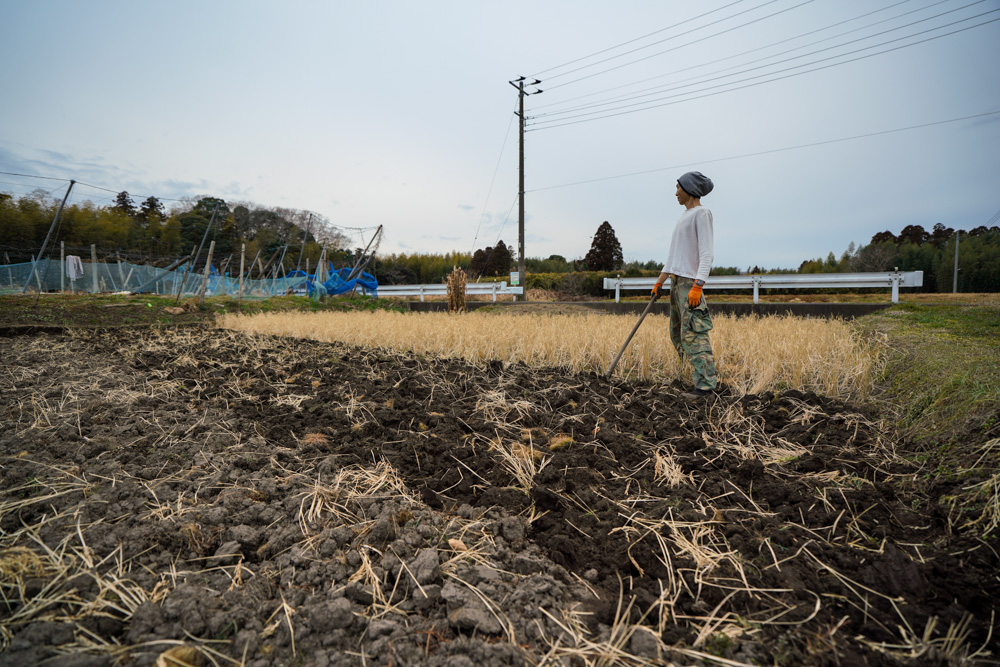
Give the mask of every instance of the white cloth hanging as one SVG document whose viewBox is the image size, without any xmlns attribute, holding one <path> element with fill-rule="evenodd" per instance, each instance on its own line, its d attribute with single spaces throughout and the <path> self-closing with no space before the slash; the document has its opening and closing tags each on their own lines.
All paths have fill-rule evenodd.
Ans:
<svg viewBox="0 0 1000 667">
<path fill-rule="evenodd" d="M 66 256 L 66 275 L 72 282 L 84 276 L 82 262 L 80 256 Z"/>
</svg>

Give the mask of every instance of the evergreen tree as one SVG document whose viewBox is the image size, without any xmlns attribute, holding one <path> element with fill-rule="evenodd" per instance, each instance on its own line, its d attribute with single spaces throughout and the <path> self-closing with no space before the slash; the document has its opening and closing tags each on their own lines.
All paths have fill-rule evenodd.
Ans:
<svg viewBox="0 0 1000 667">
<path fill-rule="evenodd" d="M 919 225 L 908 225 L 902 229 L 900 233 L 897 237 L 897 243 L 901 245 L 907 243 L 916 245 L 920 245 L 927 241 L 931 236 Z"/>
<path fill-rule="evenodd" d="M 620 269 L 623 264 L 623 255 L 621 245 L 608 221 L 604 221 L 599 227 L 593 238 L 591 247 L 584 259 L 584 263 L 588 269 L 596 271 L 608 271 Z"/>
<path fill-rule="evenodd" d="M 488 264 L 488 269 L 493 276 L 503 276 L 508 274 L 511 269 L 514 255 L 512 248 L 506 245 L 501 239 L 493 249 L 493 255 Z"/>
<path fill-rule="evenodd" d="M 495 247 L 476 250 L 469 265 L 469 272 L 473 277 L 486 276 L 501 276 L 507 274 L 511 267 L 513 252 L 501 239 Z"/>
<path fill-rule="evenodd" d="M 129 217 L 134 219 L 136 216 L 136 210 L 134 202 L 127 191 L 123 191 L 117 194 L 115 206 L 113 208 Z"/>
<path fill-rule="evenodd" d="M 142 224 L 147 225 L 154 221 L 158 222 L 162 221 L 165 217 L 163 204 L 154 196 L 149 196 L 141 205 L 135 217 Z"/>
<path fill-rule="evenodd" d="M 934 226 L 928 240 L 937 247 L 940 248 L 952 238 L 954 234 L 954 229 L 947 227 L 941 223 L 934 224 Z"/>
</svg>

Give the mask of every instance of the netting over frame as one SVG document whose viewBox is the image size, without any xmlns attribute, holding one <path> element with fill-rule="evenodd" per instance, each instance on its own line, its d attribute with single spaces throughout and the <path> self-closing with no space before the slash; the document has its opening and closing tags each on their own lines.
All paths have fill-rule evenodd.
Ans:
<svg viewBox="0 0 1000 667">
<path fill-rule="evenodd" d="M 166 295 L 177 295 L 179 287 L 181 296 L 199 294 L 204 280 L 203 269 L 185 274 L 185 265 L 170 271 L 149 266 L 120 262 L 81 262 L 83 274 L 73 280 L 66 274 L 65 262 L 43 259 L 35 263 L 0 265 L 0 294 L 21 294 L 30 277 L 29 291 L 37 292 L 40 284 L 43 292 L 63 291 L 94 293 L 121 292 L 139 292 Z M 264 298 L 292 293 L 314 295 L 316 275 L 296 271 L 281 278 L 267 279 L 244 279 L 242 297 L 247 298 Z M 327 273 L 331 277 L 322 284 L 321 294 L 341 294 L 357 289 L 377 295 L 378 284 L 374 277 L 366 273 L 349 280 L 350 269 L 335 271 L 331 265 Z M 206 285 L 205 296 L 239 296 L 240 278 L 221 274 L 212 266 Z"/>
</svg>

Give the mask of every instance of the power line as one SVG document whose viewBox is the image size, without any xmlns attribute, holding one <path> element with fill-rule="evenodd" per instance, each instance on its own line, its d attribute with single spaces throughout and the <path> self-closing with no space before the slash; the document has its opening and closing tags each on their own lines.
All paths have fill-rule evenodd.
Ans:
<svg viewBox="0 0 1000 667">
<path fill-rule="evenodd" d="M 778 1 L 779 0 L 768 0 L 768 1 L 751 8 L 706 24 L 692 29 L 686 33 L 680 33 L 651 43 L 625 52 L 623 53 L 608 57 L 590 64 L 581 66 L 565 72 L 547 77 L 547 81 L 556 78 L 602 64 L 603 63 L 632 54 L 668 41 L 676 39 L 686 34 L 689 34 L 712 26 L 742 15 L 746 14 Z M 597 72 L 599 73 L 592 74 L 585 77 L 554 86 L 550 88 L 557 88 L 593 76 L 603 73 L 604 72 Z M 754 20 L 723 32 L 725 32 L 753 23 L 763 19 L 756 19 Z M 807 4 L 815 0 L 806 0 L 801 4 Z M 639 59 L 644 61 L 645 58 Z M 769 17 L 761 17 L 765 19 Z M 788 11 L 787 9 L 782 11 Z M 676 27 L 675 25 L 670 27 Z M 642 39 L 641 37 L 636 39 Z M 707 37 L 702 39 L 708 39 Z M 617 48 L 616 46 L 611 48 Z M 611 50 L 610 48 L 605 50 Z M 638 61 L 632 61 L 637 63 Z M 604 71 L 610 71 L 609 69 Z M 795 8 L 793 7 L 789 9 Z"/>
<path fill-rule="evenodd" d="M 535 118 L 562 115 L 588 109 L 655 94 L 668 92 L 723 79 L 797 60 L 886 34 L 940 17 L 986 1 L 977 0 L 968 5 L 864 37 L 846 41 L 839 44 L 771 63 L 750 68 L 716 77 L 711 76 L 726 70 L 721 70 L 696 77 L 698 81 L 672 87 L 657 86 L 653 88 L 658 92 L 643 95 L 625 96 L 561 111 L 548 112 L 534 117 Z M 701 89 L 693 92 L 700 92 L 724 85 L 743 82 L 842 57 L 913 37 L 977 18 L 1000 10 L 993 10 L 976 15 L 876 44 L 823 58 L 792 67 L 774 71 L 757 76 Z M 681 96 L 688 93 L 677 94 L 614 108 L 605 111 L 622 109 Z M 594 115 L 605 112 L 599 111 L 588 115 Z M 581 117 L 587 114 L 571 117 Z"/>
<path fill-rule="evenodd" d="M 993 224 L 995 222 L 1000 221 L 1000 210 L 998 210 L 985 224 L 984 226 L 989 226 Z"/>
<path fill-rule="evenodd" d="M 159 201 L 183 201 L 183 198 L 170 198 L 158 197 L 155 195 L 145 195 L 139 194 L 133 195 L 129 193 L 130 198 L 139 198 L 137 199 L 147 198 L 151 196 L 155 198 Z M 103 187 L 80 182 L 76 184 L 111 193 L 116 195 L 122 192 L 127 192 L 127 190 L 115 190 Z"/>
<path fill-rule="evenodd" d="M 951 23 L 863 48 L 776 71 L 683 93 L 668 96 L 655 100 L 627 105 L 613 109 L 587 113 L 531 124 L 538 129 L 548 129 L 643 111 L 686 102 L 753 87 L 842 65 L 910 47 L 1000 21 L 1000 19 L 994 19 L 939 35 L 874 53 L 815 68 L 741 86 L 734 87 L 701 95 L 695 95 L 701 92 L 765 77 L 850 55 L 896 42 L 962 22 L 1000 11 L 997 9 Z M 650 103 L 684 96 L 693 95 L 685 99 L 659 104 Z M 631 109 L 612 113 L 607 113 L 620 109 Z M 570 120 L 575 118 L 582 118 L 582 120 Z M 597 116 L 591 119 L 586 116 Z"/>
<path fill-rule="evenodd" d="M 25 177 L 42 179 L 51 180 L 56 180 L 63 181 L 68 183 L 71 179 L 58 178 L 41 176 L 25 174 L 9 172 L 0 171 L 0 174 Z"/>
<path fill-rule="evenodd" d="M 499 229 L 497 237 L 494 243 L 490 248 L 483 263 L 483 267 L 477 275 L 476 278 L 477 282 L 482 276 L 482 274 L 488 266 L 493 253 L 500 240 L 500 237 L 506 224 L 509 219 L 514 207 L 517 203 L 519 199 L 519 195 L 515 195 L 514 199 L 502 224 Z"/>
<path fill-rule="evenodd" d="M 553 70 L 558 69 L 615 49 L 677 27 L 740 3 L 745 0 L 736 0 L 736 1 L 716 9 L 655 31 L 619 44 L 567 62 L 562 64 L 539 71 L 532 76 L 539 79 L 541 74 L 545 74 Z M 548 78 L 553 78 L 561 75 L 558 74 Z"/>
<path fill-rule="evenodd" d="M 573 101 L 636 85 L 694 69 L 698 69 L 765 49 L 815 33 L 824 31 L 844 23 L 860 19 L 876 12 L 869 13 L 782 40 L 733 55 L 707 62 L 683 68 L 637 81 L 555 103 L 554 105 L 563 105 Z M 856 28 L 783 51 L 714 71 L 675 81 L 672 83 L 681 83 L 698 79 L 759 62 L 771 60 L 780 56 L 814 46 L 853 33 L 924 10 L 936 5 L 946 3 L 952 0 L 938 0 L 930 5 Z M 671 83 L 664 83 L 600 100 L 597 103 L 610 103 L 640 97 L 642 93 L 663 92 Z M 804 57 L 809 54 L 804 54 L 782 61 L 772 62 L 769 66 Z M 911 0 L 903 0 L 897 4 L 902 4 Z M 577 106 L 577 111 L 587 106 Z M 561 113 L 574 109 L 564 109 Z M 843 42 L 841 46 L 852 42 Z M 894 29 L 899 29 L 906 26 L 901 26 Z M 728 76 L 734 76 L 739 73 L 735 73 Z M 866 39 L 876 35 L 869 35 Z"/>
<path fill-rule="evenodd" d="M 625 63 L 566 82 L 548 87 L 548 91 L 604 74 L 683 48 L 733 31 L 795 9 L 810 3 L 815 0 L 806 0 L 799 4 L 721 31 L 694 41 L 674 47 Z"/>
<path fill-rule="evenodd" d="M 976 0 L 976 1 L 958 8 L 946 11 L 936 15 L 883 31 L 837 44 L 832 46 L 767 64 L 749 68 L 715 77 L 711 76 L 733 68 L 726 68 L 687 79 L 685 81 L 698 80 L 694 82 L 667 88 L 670 84 L 665 84 L 648 89 L 656 92 L 646 92 L 642 95 L 643 91 L 636 91 L 627 95 L 569 109 L 544 113 L 533 117 L 537 118 L 560 115 L 616 103 L 667 92 L 740 75 L 750 72 L 771 67 L 828 51 L 890 33 L 938 18 L 967 8 L 987 0 Z M 980 17 L 991 12 L 986 12 L 975 16 L 969 17 L 947 24 L 943 24 L 927 30 L 859 49 L 852 51 L 835 55 L 795 67 L 802 67 L 866 50 L 919 35 Z M 746 64 L 777 57 L 782 53 L 763 58 Z M 780 70 L 763 75 L 766 76 L 795 68 L 787 68 L 784 70 Z M 637 104 L 646 104 L 655 100 L 648 100 Z M 798 47 L 784 53 L 797 50 L 805 47 Z M 668 99 L 673 96 L 658 99 Z M 819 41 L 828 41 L 828 39 Z M 751 79 L 742 79 L 746 81 Z"/>
<path fill-rule="evenodd" d="M 1000 114 L 1000 110 L 956 118 L 893 129 L 787 147 L 707 160 L 702 160 L 664 167 L 593 179 L 534 189 L 528 192 L 534 192 L 555 189 L 659 172 L 681 168 L 693 165 L 714 163 L 759 156 L 843 142 L 901 132 L 996 115 Z"/>
<path fill-rule="evenodd" d="M 704 67 L 759 51 L 836 27 L 892 8 L 901 4 L 905 4 L 912 0 L 901 0 L 894 4 L 797 35 L 762 46 L 712 61 L 686 67 L 663 74 L 621 85 L 547 104 L 539 105 L 532 108 L 539 109 L 559 105 L 625 88 L 630 87 L 690 70 Z M 888 21 L 947 2 L 952 0 L 938 0 L 930 5 L 864 26 L 821 40 L 797 47 L 787 52 L 804 48 Z M 660 86 L 656 86 L 634 92 L 643 92 Z M 774 57 L 782 54 L 775 54 L 762 59 Z"/>
<path fill-rule="evenodd" d="M 513 122 L 514 115 L 512 114 L 510 118 L 504 138 L 502 146 L 484 204 L 480 219 L 474 238 L 470 254 L 475 251 L 475 245 L 478 239 L 478 235 L 484 221 L 488 204 L 506 145 Z M 518 109 L 516 103 L 514 109 Z"/>
<path fill-rule="evenodd" d="M 38 185 L 33 185 L 26 183 L 12 182 L 4 181 L 0 181 L 0 184 L 16 186 L 16 187 L 23 188 L 28 192 L 33 191 L 39 189 L 45 190 Z"/>
</svg>

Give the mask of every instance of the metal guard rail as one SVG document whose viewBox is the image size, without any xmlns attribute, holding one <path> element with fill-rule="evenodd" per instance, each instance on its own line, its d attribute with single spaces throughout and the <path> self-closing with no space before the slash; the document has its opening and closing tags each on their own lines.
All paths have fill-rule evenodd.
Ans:
<svg viewBox="0 0 1000 667">
<path fill-rule="evenodd" d="M 447 296 L 447 284 L 441 284 L 401 285 L 379 285 L 377 292 L 379 297 L 389 297 L 420 296 L 420 301 L 424 301 L 425 296 Z M 466 295 L 492 295 L 492 300 L 496 301 L 498 295 L 523 295 L 523 287 L 517 286 L 509 286 L 504 282 L 476 283 L 466 283 Z"/>
<path fill-rule="evenodd" d="M 753 303 L 759 303 L 759 289 L 796 289 L 876 287 L 891 288 L 892 303 L 899 303 L 899 287 L 918 287 L 923 285 L 923 271 L 886 272 L 823 274 L 761 274 L 734 276 L 711 276 L 706 280 L 705 289 L 753 289 Z M 640 290 L 651 291 L 656 282 L 656 278 L 618 278 L 604 278 L 604 290 L 615 289 L 615 301 L 619 303 L 621 290 Z M 669 291 L 669 284 L 665 284 L 662 289 Z"/>
</svg>

